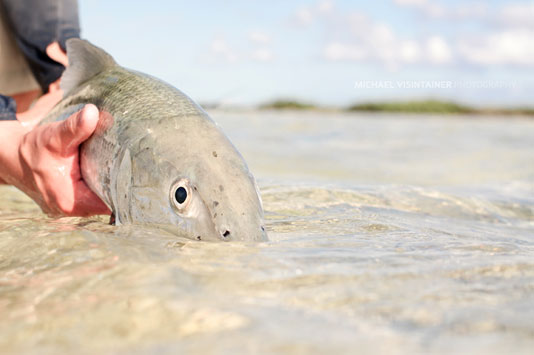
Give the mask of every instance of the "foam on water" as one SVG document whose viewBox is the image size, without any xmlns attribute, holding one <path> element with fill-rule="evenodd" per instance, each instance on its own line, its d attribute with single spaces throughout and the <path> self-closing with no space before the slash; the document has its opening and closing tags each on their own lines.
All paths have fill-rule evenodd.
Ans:
<svg viewBox="0 0 534 355">
<path fill-rule="evenodd" d="M 196 353 L 445 353 L 529 353 L 534 346 L 534 138 L 534 121 L 518 119 L 484 119 L 437 117 L 344 116 L 331 114 L 264 113 L 214 115 L 240 150 L 259 179 L 271 242 L 257 244 L 193 242 L 150 228 L 108 226 L 105 218 L 46 219 L 32 202 L 11 187 L 0 187 L 0 351 L 4 353 Z"/>
</svg>

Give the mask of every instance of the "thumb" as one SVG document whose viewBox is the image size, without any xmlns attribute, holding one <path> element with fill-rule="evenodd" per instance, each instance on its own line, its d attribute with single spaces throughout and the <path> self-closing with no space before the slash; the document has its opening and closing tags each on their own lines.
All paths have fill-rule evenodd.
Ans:
<svg viewBox="0 0 534 355">
<path fill-rule="evenodd" d="M 80 111 L 71 115 L 64 121 L 60 123 L 58 127 L 56 140 L 53 140 L 58 143 L 54 148 L 58 151 L 68 155 L 69 154 L 74 153 L 78 150 L 78 146 L 92 135 L 95 130 L 99 120 L 99 113 L 97 107 L 91 104 L 88 104 Z"/>
</svg>

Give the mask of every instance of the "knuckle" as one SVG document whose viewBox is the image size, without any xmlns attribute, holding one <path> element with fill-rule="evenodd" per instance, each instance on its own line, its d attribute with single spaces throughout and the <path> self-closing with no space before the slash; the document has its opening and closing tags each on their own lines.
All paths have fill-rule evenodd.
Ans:
<svg viewBox="0 0 534 355">
<path fill-rule="evenodd" d="M 60 194 L 56 194 L 55 199 L 55 203 L 57 207 L 57 208 L 61 214 L 69 216 L 72 214 L 73 210 L 73 204 L 71 200 L 65 196 L 63 196 Z"/>
<path fill-rule="evenodd" d="M 21 143 L 19 147 L 19 154 L 24 161 L 26 163 L 30 161 L 32 156 L 31 152 L 32 150 L 32 145 L 29 140 L 28 135 L 24 135 L 22 139 Z"/>
<path fill-rule="evenodd" d="M 70 135 L 74 135 L 76 134 L 78 119 L 78 114 L 74 114 L 76 115 L 73 115 L 66 120 L 64 121 L 65 126 L 64 128 L 66 133 Z"/>
<path fill-rule="evenodd" d="M 31 167 L 34 173 L 34 175 L 38 175 L 44 179 L 46 181 L 49 174 L 47 174 L 49 170 L 50 169 L 48 164 L 46 164 L 46 162 L 41 159 L 34 164 L 33 163 Z"/>
<path fill-rule="evenodd" d="M 46 127 L 47 128 L 43 131 L 42 138 L 42 146 L 44 146 L 48 151 L 55 152 L 59 149 L 58 148 L 60 142 L 60 138 L 58 134 L 58 130 L 60 130 L 60 126 L 54 125 L 50 125 Z"/>
</svg>

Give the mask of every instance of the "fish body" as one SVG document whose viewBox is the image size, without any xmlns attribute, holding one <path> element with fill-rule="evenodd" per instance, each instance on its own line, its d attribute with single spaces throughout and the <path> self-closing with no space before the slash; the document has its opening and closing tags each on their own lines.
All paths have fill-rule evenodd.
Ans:
<svg viewBox="0 0 534 355">
<path fill-rule="evenodd" d="M 268 240 L 263 225 L 263 209 L 256 183 L 243 158 L 217 125 L 201 108 L 183 93 L 170 85 L 151 76 L 121 67 L 106 52 L 84 40 L 72 39 L 67 42 L 67 53 L 70 64 L 60 81 L 65 97 L 45 118 L 45 122 L 63 120 L 89 103 L 96 105 L 100 112 L 100 120 L 95 132 L 80 148 L 80 165 L 82 176 L 86 183 L 112 210 L 117 224 L 148 224 L 160 226 L 179 235 L 198 240 Z"/>
</svg>

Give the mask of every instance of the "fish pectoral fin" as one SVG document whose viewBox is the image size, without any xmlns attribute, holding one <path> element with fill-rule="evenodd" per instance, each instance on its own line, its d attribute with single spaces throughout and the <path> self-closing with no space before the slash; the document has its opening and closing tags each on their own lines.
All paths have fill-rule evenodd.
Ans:
<svg viewBox="0 0 534 355">
<path fill-rule="evenodd" d="M 89 79 L 98 74 L 106 69 L 117 65 L 114 59 L 107 53 L 103 50 L 91 44 L 90 42 L 76 38 L 70 38 L 66 43 L 68 60 L 69 64 L 62 76 L 60 86 L 64 93 L 64 98 L 72 90 Z"/>
<path fill-rule="evenodd" d="M 127 223 L 130 219 L 130 196 L 132 181 L 132 169 L 131 158 L 129 149 L 125 149 L 122 155 L 114 183 L 114 197 L 113 201 L 116 220 L 116 224 Z"/>
<path fill-rule="evenodd" d="M 117 222 L 115 217 L 115 213 L 113 211 L 112 214 L 111 213 L 109 223 L 110 225 L 114 225 L 118 224 L 115 222 Z"/>
</svg>

